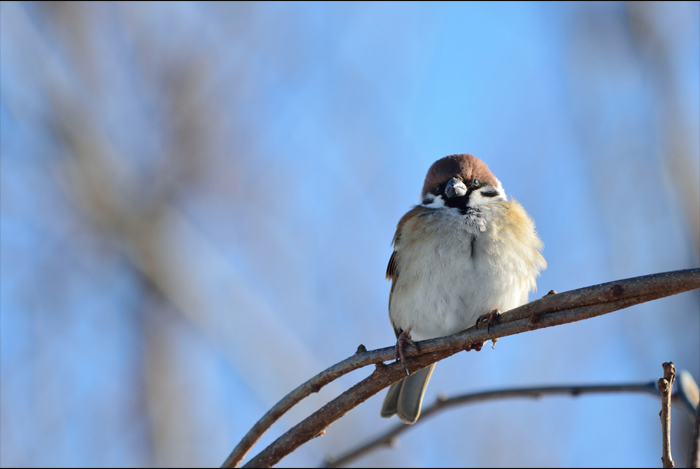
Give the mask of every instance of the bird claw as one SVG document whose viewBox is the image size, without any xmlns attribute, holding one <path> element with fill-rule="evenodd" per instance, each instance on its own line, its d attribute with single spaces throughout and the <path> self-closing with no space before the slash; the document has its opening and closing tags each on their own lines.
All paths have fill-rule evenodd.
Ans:
<svg viewBox="0 0 700 469">
<path fill-rule="evenodd" d="M 411 375 L 410 374 L 405 362 L 405 347 L 407 343 L 411 345 L 415 345 L 415 342 L 411 339 L 410 334 L 411 329 L 410 327 L 405 330 L 401 332 L 397 339 L 395 351 L 396 359 L 400 361 L 407 375 Z"/>
<path fill-rule="evenodd" d="M 495 309 L 489 313 L 483 315 L 478 318 L 476 324 L 476 329 L 479 329 L 481 323 L 487 320 L 487 333 L 490 333 L 490 328 L 495 325 L 500 323 L 500 318 L 501 314 L 498 309 Z"/>
</svg>

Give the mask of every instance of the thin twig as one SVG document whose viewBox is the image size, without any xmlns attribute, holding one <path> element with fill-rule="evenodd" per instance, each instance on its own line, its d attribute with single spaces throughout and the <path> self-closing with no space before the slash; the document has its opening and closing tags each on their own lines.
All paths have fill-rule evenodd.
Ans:
<svg viewBox="0 0 700 469">
<path fill-rule="evenodd" d="M 393 446 L 398 435 L 424 422 L 431 416 L 436 414 L 445 409 L 473 403 L 505 398 L 520 398 L 525 397 L 536 398 L 548 395 L 558 395 L 562 394 L 576 396 L 583 394 L 619 392 L 640 392 L 647 393 L 660 397 L 660 393 L 657 388 L 655 381 L 645 383 L 638 383 L 611 385 L 600 385 L 560 386 L 517 388 L 467 394 L 450 398 L 440 397 L 431 405 L 424 409 L 418 422 L 412 426 L 400 423 L 371 441 L 336 458 L 331 456 L 327 457 L 323 467 L 332 468 L 342 467 L 359 457 L 364 455 L 379 447 L 386 446 Z"/>
<path fill-rule="evenodd" d="M 489 330 L 478 330 L 470 329 L 451 336 L 419 342 L 420 352 L 416 346 L 407 346 L 406 353 L 410 369 L 414 372 L 460 351 L 496 338 L 591 318 L 640 303 L 700 288 L 700 269 L 696 268 L 622 280 L 548 296 L 505 313 L 501 317 L 500 323 Z M 315 436 L 334 421 L 371 396 L 405 376 L 400 364 L 394 364 L 387 366 L 378 366 L 373 374 L 291 429 L 248 463 L 254 466 L 271 466 L 302 444 Z M 241 462 L 250 449 L 277 420 L 301 400 L 341 376 L 364 366 L 394 360 L 394 346 L 371 351 L 361 351 L 326 370 L 300 386 L 285 397 L 257 422 L 236 447 L 224 463 L 224 467 L 235 467 Z"/>
<path fill-rule="evenodd" d="M 658 380 L 658 387 L 662 395 L 662 409 L 659 414 L 661 420 L 662 430 L 662 440 L 663 444 L 662 453 L 662 462 L 664 468 L 673 468 L 675 465 L 671 453 L 671 440 L 670 436 L 671 432 L 671 395 L 676 372 L 674 362 L 666 362 L 662 364 L 664 371 L 664 377 Z"/>
<path fill-rule="evenodd" d="M 693 434 L 691 442 L 688 463 L 689 468 L 700 468 L 700 405 L 698 405 L 694 423 Z"/>
</svg>

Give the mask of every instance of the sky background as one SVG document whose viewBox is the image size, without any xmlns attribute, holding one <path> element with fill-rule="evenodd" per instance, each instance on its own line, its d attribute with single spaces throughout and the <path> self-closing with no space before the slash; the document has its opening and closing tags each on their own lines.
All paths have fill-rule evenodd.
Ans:
<svg viewBox="0 0 700 469">
<path fill-rule="evenodd" d="M 698 2 L 628 3 L 98 3 L 1 3 L 0 10 L 0 464 L 4 466 L 219 466 L 246 432 L 278 400 L 315 374 L 353 354 L 360 343 L 372 350 L 395 343 L 386 308 L 390 285 L 384 277 L 397 221 L 418 201 L 425 172 L 438 157 L 467 152 L 480 157 L 535 220 L 548 265 L 530 299 L 612 280 L 700 266 L 700 8 Z M 401 437 L 399 448 L 378 450 L 354 462 L 359 466 L 660 466 L 659 402 L 651 396 L 618 394 L 488 402 L 455 409 L 416 425 Z M 578 323 L 503 338 L 493 350 L 460 354 L 438 363 L 425 398 L 520 386 L 656 381 L 666 360 L 700 378 L 700 293 L 693 291 Z M 319 437 L 281 461 L 280 466 L 318 466 L 328 454 L 341 454 L 396 424 L 378 417 L 384 391 L 344 416 Z M 284 416 L 248 454 L 249 459 L 300 420 L 372 372 L 370 366 L 337 380 Z M 677 466 L 685 463 L 691 424 L 674 410 L 673 448 Z"/>
</svg>

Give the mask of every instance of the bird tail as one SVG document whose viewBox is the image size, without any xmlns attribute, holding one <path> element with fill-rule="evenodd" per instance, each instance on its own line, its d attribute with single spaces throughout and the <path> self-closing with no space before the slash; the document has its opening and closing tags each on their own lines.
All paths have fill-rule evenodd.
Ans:
<svg viewBox="0 0 700 469">
<path fill-rule="evenodd" d="M 405 424 L 412 424 L 416 422 L 420 414 L 421 410 L 423 397 L 434 368 L 435 364 L 433 364 L 415 373 L 392 385 L 389 389 L 382 406 L 381 413 L 381 417 L 388 418 L 396 414 Z"/>
</svg>

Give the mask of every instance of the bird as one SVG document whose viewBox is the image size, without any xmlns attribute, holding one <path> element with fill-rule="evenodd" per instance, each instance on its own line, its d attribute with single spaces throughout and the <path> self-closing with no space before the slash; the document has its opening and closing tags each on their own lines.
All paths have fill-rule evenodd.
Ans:
<svg viewBox="0 0 700 469">
<path fill-rule="evenodd" d="M 403 350 L 406 343 L 451 335 L 479 324 L 481 319 L 489 319 L 489 329 L 499 314 L 526 303 L 530 291 L 536 290 L 536 278 L 547 265 L 541 253 L 543 246 L 531 218 L 517 201 L 508 199 L 501 183 L 481 159 L 469 154 L 453 154 L 437 160 L 428 170 L 421 193 L 420 203 L 406 213 L 399 221 L 392 243 L 394 250 L 387 265 L 386 277 L 392 281 L 389 299 L 389 317 L 397 338 L 396 356 L 408 374 Z M 434 368 L 433 364 L 404 378 L 390 387 L 381 407 L 381 417 L 389 418 L 396 414 L 405 424 L 414 424 L 420 416 L 423 397 Z"/>
</svg>

